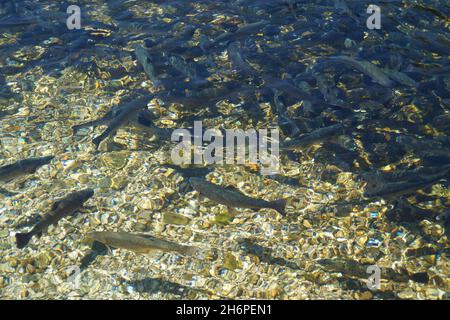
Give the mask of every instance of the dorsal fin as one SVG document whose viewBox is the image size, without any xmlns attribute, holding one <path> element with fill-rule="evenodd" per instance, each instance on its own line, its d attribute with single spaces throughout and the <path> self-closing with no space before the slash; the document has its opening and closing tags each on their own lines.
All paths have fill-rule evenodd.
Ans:
<svg viewBox="0 0 450 320">
<path fill-rule="evenodd" d="M 231 191 L 240 192 L 240 191 L 239 189 L 232 185 L 228 185 L 224 187 L 225 189 Z"/>
</svg>

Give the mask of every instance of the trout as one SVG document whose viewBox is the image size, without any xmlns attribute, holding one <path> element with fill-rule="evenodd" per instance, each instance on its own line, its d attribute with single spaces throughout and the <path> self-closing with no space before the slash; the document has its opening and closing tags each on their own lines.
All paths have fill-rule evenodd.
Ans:
<svg viewBox="0 0 450 320">
<path fill-rule="evenodd" d="M 75 192 L 70 194 L 61 200 L 55 202 L 52 207 L 50 212 L 49 212 L 42 217 L 41 221 L 36 224 L 30 232 L 26 233 L 18 233 L 15 235 L 16 239 L 17 247 L 21 249 L 25 247 L 34 235 L 40 237 L 45 230 L 51 225 L 55 224 L 64 217 L 74 214 L 77 210 L 81 208 L 88 199 L 93 196 L 94 192 L 92 189 L 86 189 L 81 191 Z"/>
<path fill-rule="evenodd" d="M 0 181 L 7 182 L 21 176 L 34 173 L 39 167 L 49 163 L 54 157 L 52 156 L 48 156 L 44 157 L 24 159 L 11 164 L 0 167 Z"/>
<path fill-rule="evenodd" d="M 92 232 L 87 236 L 110 247 L 125 249 L 138 253 L 150 253 L 157 250 L 167 252 L 177 252 L 185 255 L 192 256 L 197 252 L 197 248 L 195 247 L 180 245 L 176 243 L 157 238 L 149 235 L 141 234 L 134 234 L 123 232 L 110 232 L 107 231 L 103 232 Z"/>
<path fill-rule="evenodd" d="M 236 189 L 231 187 L 225 188 L 222 187 L 200 178 L 192 177 L 189 178 L 189 182 L 193 188 L 201 194 L 217 203 L 225 205 L 228 207 L 243 208 L 250 208 L 254 209 L 269 208 L 273 209 L 280 213 L 283 216 L 287 215 L 285 214 L 286 199 L 281 199 L 273 201 L 267 201 L 265 200 L 252 198 L 245 195 Z"/>
</svg>

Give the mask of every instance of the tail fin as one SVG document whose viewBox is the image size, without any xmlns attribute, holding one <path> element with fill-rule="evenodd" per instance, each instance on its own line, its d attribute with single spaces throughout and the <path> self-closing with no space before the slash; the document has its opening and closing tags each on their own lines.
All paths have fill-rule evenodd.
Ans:
<svg viewBox="0 0 450 320">
<path fill-rule="evenodd" d="M 286 206 L 287 201 L 284 199 L 280 199 L 271 202 L 271 208 L 275 209 L 276 211 L 280 213 L 283 217 L 286 216 L 285 208 Z"/>
<path fill-rule="evenodd" d="M 428 283 L 429 281 L 429 277 L 427 273 L 428 272 L 417 272 L 419 273 L 415 273 L 411 275 L 410 276 L 411 280 L 412 280 L 419 283 Z"/>
<path fill-rule="evenodd" d="M 20 249 L 24 248 L 28 243 L 33 235 L 33 234 L 29 232 L 30 233 L 19 233 L 15 234 L 17 247 Z"/>
</svg>

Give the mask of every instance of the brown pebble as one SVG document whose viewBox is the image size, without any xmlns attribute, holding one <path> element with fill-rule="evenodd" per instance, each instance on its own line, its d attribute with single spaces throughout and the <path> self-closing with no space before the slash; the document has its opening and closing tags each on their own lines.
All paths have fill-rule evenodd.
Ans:
<svg viewBox="0 0 450 320">
<path fill-rule="evenodd" d="M 14 268 L 17 267 L 18 263 L 18 260 L 15 258 L 12 257 L 8 259 L 10 266 Z"/>
<path fill-rule="evenodd" d="M 361 300 L 369 300 L 373 298 L 373 296 L 372 292 L 368 291 L 366 291 L 359 293 L 359 292 L 355 294 L 355 298 Z"/>
<path fill-rule="evenodd" d="M 27 273 L 28 272 L 30 274 L 34 274 L 36 270 L 36 269 L 33 265 L 29 264 L 26 266 Z"/>
<path fill-rule="evenodd" d="M 28 297 L 29 293 L 27 289 L 23 289 L 22 291 L 21 289 L 20 296 L 23 300 L 24 298 Z"/>
</svg>

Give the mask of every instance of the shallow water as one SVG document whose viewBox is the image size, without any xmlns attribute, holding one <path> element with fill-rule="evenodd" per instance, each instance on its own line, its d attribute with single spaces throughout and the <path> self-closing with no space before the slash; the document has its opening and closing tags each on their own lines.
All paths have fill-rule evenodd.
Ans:
<svg viewBox="0 0 450 320">
<path fill-rule="evenodd" d="M 31 174 L 0 185 L 14 195 L 0 194 L 0 297 L 4 299 L 208 299 L 448 299 L 450 286 L 449 245 L 450 194 L 448 174 L 430 184 L 399 196 L 367 197 L 368 184 L 382 178 L 384 183 L 401 181 L 421 169 L 412 181 L 446 170 L 450 158 L 449 147 L 449 6 L 446 1 L 381 1 L 381 30 L 369 30 L 366 25 L 368 1 L 305 1 L 78 1 L 81 11 L 81 30 L 68 30 L 66 24 L 68 4 L 51 1 L 16 1 L 0 8 L 0 166 L 31 157 L 54 155 L 54 159 Z M 192 128 L 194 120 L 202 120 L 205 128 L 238 129 L 280 127 L 282 140 L 338 123 L 345 123 L 345 133 L 294 150 L 280 152 L 280 174 L 273 176 L 261 176 L 258 164 L 210 165 L 209 181 L 224 186 L 233 186 L 249 196 L 270 200 L 287 198 L 286 218 L 271 209 L 231 209 L 204 198 L 190 188 L 185 177 L 170 166 L 173 144 L 132 123 L 122 126 L 97 147 L 91 141 L 103 132 L 105 126 L 84 127 L 74 133 L 71 127 L 103 117 L 110 109 L 145 94 L 157 95 L 149 103 L 157 128 Z M 200 253 L 193 257 L 161 252 L 144 255 L 113 247 L 93 254 L 87 234 L 96 231 L 121 231 L 148 234 L 174 242 L 199 247 Z M 14 233 L 32 228 L 40 214 L 50 211 L 52 203 L 73 191 L 90 187 L 96 191 L 79 214 L 65 218 L 22 250 L 16 247 Z M 242 25 L 267 20 L 267 25 L 247 35 L 231 34 L 229 41 L 238 43 L 245 66 L 238 65 L 230 58 L 228 43 L 210 43 L 224 32 L 235 32 Z M 145 46 L 151 53 L 160 86 L 155 85 L 135 55 L 135 45 Z M 231 94 L 212 99 L 182 100 L 208 88 L 228 88 Z M 343 62 L 341 55 L 372 64 L 388 81 Z M 370 275 L 364 271 L 371 264 L 383 269 L 379 290 L 369 290 L 366 283 Z M 168 62 L 171 56 L 181 57 L 195 66 L 189 77 Z M 285 110 L 274 102 L 273 91 L 279 92 Z M 182 35 L 191 26 L 195 32 Z"/>
</svg>

